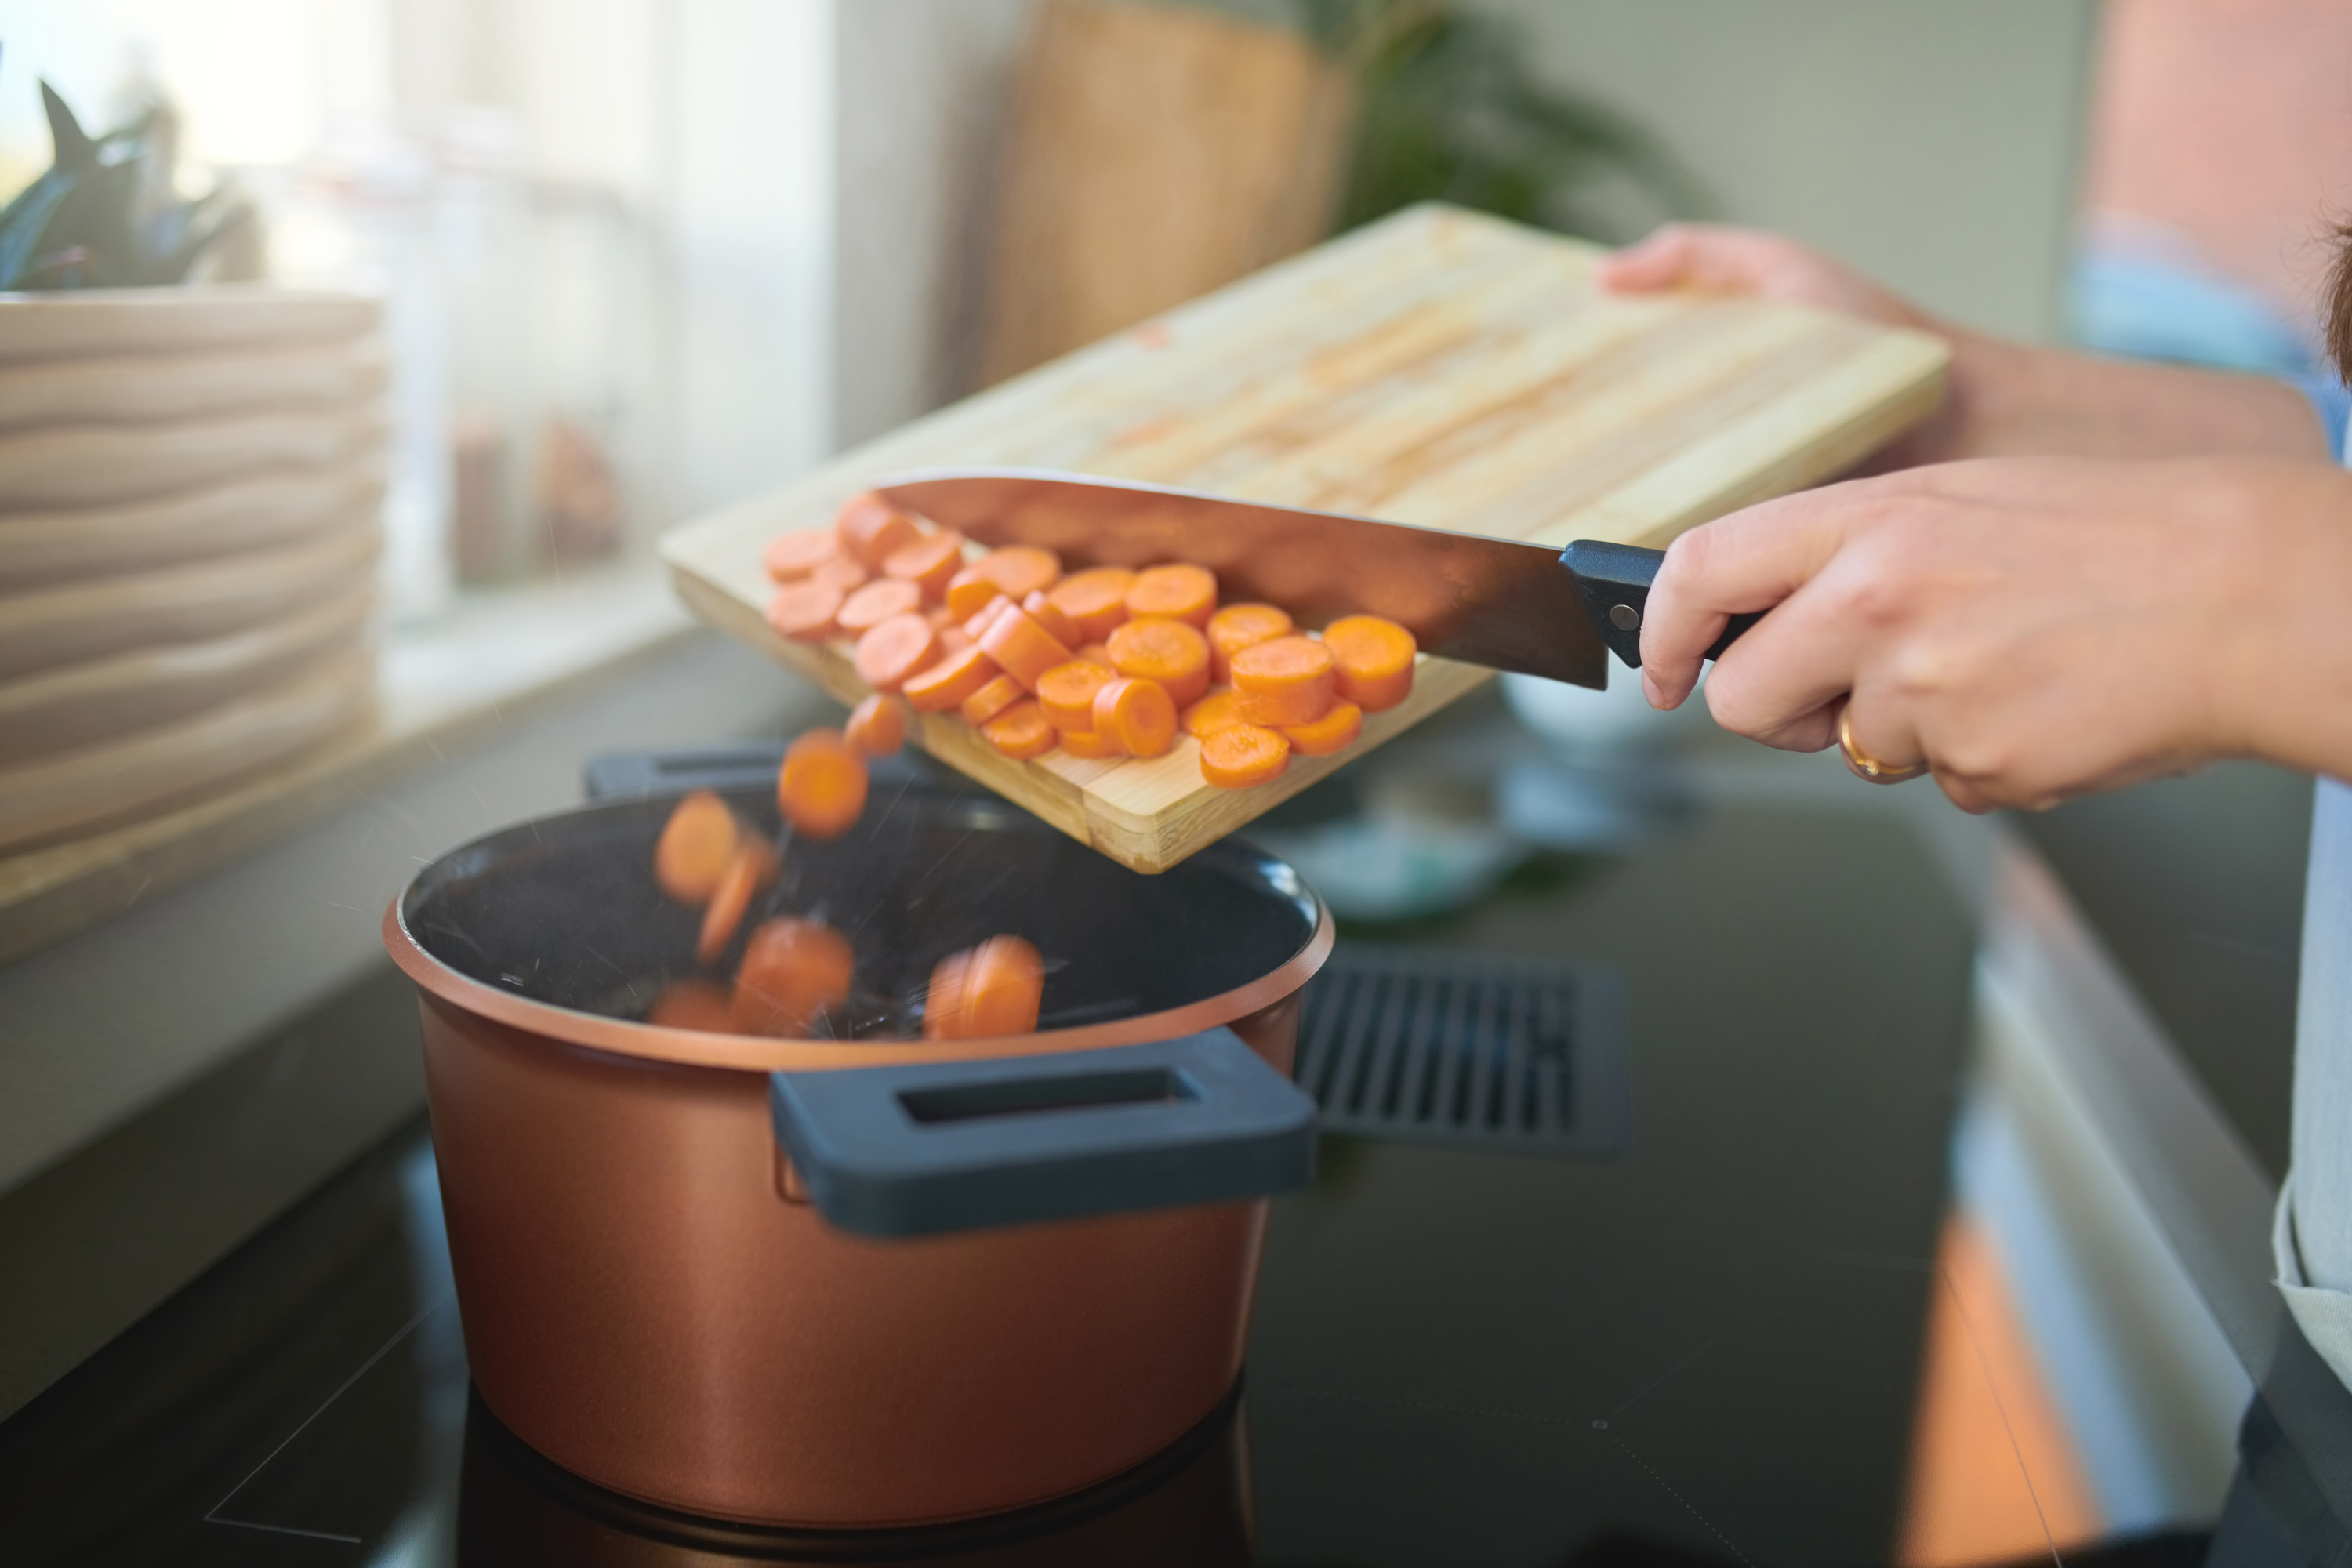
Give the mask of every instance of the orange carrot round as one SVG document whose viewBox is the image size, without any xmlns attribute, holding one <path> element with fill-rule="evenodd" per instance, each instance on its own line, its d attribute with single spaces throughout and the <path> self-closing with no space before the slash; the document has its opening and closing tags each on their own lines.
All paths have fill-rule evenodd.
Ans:
<svg viewBox="0 0 2352 1568">
<path fill-rule="evenodd" d="M 1114 740 L 1129 754 L 1142 759 L 1162 755 L 1170 749 L 1178 729 L 1176 706 L 1164 687 L 1150 679 L 1122 678 L 1105 685 L 1096 695 L 1093 709 L 1093 728 L 1097 734 Z"/>
<path fill-rule="evenodd" d="M 943 711 L 956 707 L 1000 674 L 997 665 L 975 646 L 969 645 L 947 655 L 910 679 L 903 685 L 902 693 L 917 711 Z"/>
<path fill-rule="evenodd" d="M 999 614 L 1013 605 L 1013 600 L 998 593 L 977 611 L 961 623 L 963 631 L 976 642 L 982 637 Z"/>
<path fill-rule="evenodd" d="M 981 727 L 983 734 L 1001 753 L 1019 761 L 1040 756 L 1058 744 L 1058 734 L 1034 698 L 1017 701 Z"/>
<path fill-rule="evenodd" d="M 850 830 L 861 815 L 868 786 L 868 773 L 864 759 L 837 731 L 827 728 L 807 731 L 788 747 L 779 776 L 778 797 L 781 812 L 797 831 L 816 839 L 833 838 Z"/>
<path fill-rule="evenodd" d="M 1337 695 L 1356 703 L 1368 712 L 1381 711 L 1402 703 L 1412 689 L 1417 645 L 1411 631 L 1383 617 L 1359 615 L 1338 619 L 1324 628 L 1322 641 L 1334 661 Z"/>
<path fill-rule="evenodd" d="M 1263 604 L 1245 603 L 1224 605 L 1212 616 L 1204 630 L 1212 647 L 1212 676 L 1217 681 L 1230 681 L 1230 658 L 1241 649 L 1291 634 L 1296 629 L 1292 617 L 1279 607 Z"/>
<path fill-rule="evenodd" d="M 1074 657 L 1090 662 L 1107 665 L 1112 663 L 1107 643 L 1097 641 L 1090 641 L 1077 646 L 1074 650 Z"/>
<path fill-rule="evenodd" d="M 1199 627 L 1204 626 L 1217 609 L 1217 584 L 1213 574 L 1204 567 L 1188 563 L 1175 563 L 1149 568 L 1138 574 L 1125 601 L 1129 616 L 1173 619 Z"/>
<path fill-rule="evenodd" d="M 999 673 L 992 677 L 959 705 L 960 712 L 966 721 L 977 727 L 983 726 L 1028 696 L 1025 689 L 1010 676 Z"/>
<path fill-rule="evenodd" d="M 1290 751 L 1289 742 L 1279 731 L 1243 722 L 1216 731 L 1200 741 L 1200 763 L 1204 780 L 1217 787 L 1238 788 L 1268 782 L 1280 776 L 1286 770 Z"/>
<path fill-rule="evenodd" d="M 922 606 L 921 591 L 916 584 L 900 579 L 882 578 L 869 582 L 850 594 L 844 601 L 835 619 L 843 634 L 856 637 L 894 616 L 919 613 Z"/>
<path fill-rule="evenodd" d="M 682 904 L 703 905 L 712 897 L 742 834 L 731 811 L 715 793 L 699 789 L 684 796 L 674 809 L 656 842 L 654 861 L 655 879 L 665 894 Z"/>
<path fill-rule="evenodd" d="M 1064 577 L 1048 591 L 1048 598 L 1072 620 L 1079 635 L 1076 641 L 1100 640 L 1129 617 L 1125 600 L 1135 581 L 1136 574 L 1125 568 L 1101 567 L 1084 570 Z"/>
<path fill-rule="evenodd" d="M 1029 594 L 1021 603 L 1024 610 L 1055 638 L 1067 647 L 1075 647 L 1082 639 L 1073 620 L 1049 599 L 1045 593 L 1039 591 Z"/>
<path fill-rule="evenodd" d="M 769 542 L 763 552 L 763 565 L 769 575 L 780 584 L 803 579 L 824 562 L 836 556 L 841 549 L 836 532 L 819 529 L 779 535 Z"/>
<path fill-rule="evenodd" d="M 1123 676 L 1154 680 L 1165 688 L 1172 700 L 1181 708 L 1203 695 L 1209 683 L 1210 648 L 1203 635 L 1186 622 L 1155 618 L 1136 618 L 1112 631 L 1106 645 L 1115 668 Z"/>
<path fill-rule="evenodd" d="M 816 565 L 803 581 L 810 583 L 824 583 L 839 589 L 845 596 L 870 580 L 872 574 L 864 563 L 845 554 L 838 554 Z"/>
<path fill-rule="evenodd" d="M 731 1033 L 730 993 L 713 981 L 698 978 L 685 978 L 667 982 L 648 1008 L 645 1022 L 656 1026 L 719 1033 Z"/>
<path fill-rule="evenodd" d="M 1051 668 L 1040 677 L 1035 692 L 1047 717 L 1056 729 L 1066 731 L 1092 730 L 1095 694 L 1105 685 L 1118 678 L 1116 670 L 1108 666 L 1074 659 Z"/>
<path fill-rule="evenodd" d="M 1216 730 L 1247 721 L 1241 712 L 1239 694 L 1227 688 L 1215 689 L 1182 710 L 1181 718 L 1181 728 L 1196 737 L 1203 737 Z"/>
<path fill-rule="evenodd" d="M 697 945 L 697 958 L 705 964 L 716 962 L 730 942 L 754 896 L 772 877 L 777 867 L 773 852 L 765 842 L 748 836 L 740 841 L 706 910 Z"/>
<path fill-rule="evenodd" d="M 1085 760 L 1094 760 L 1127 756 L 1126 749 L 1115 739 L 1089 731 L 1064 731 L 1059 732 L 1059 745 L 1064 752 L 1074 757 Z"/>
<path fill-rule="evenodd" d="M 1307 756 L 1323 756 L 1343 750 L 1360 736 L 1364 718 L 1360 705 L 1345 700 L 1333 701 L 1321 717 L 1304 725 L 1286 726 L 1282 731 L 1296 753 Z"/>
<path fill-rule="evenodd" d="M 910 676 L 928 667 L 937 659 L 937 635 L 923 616 L 912 612 L 895 616 L 866 630 L 859 638 L 854 655 L 854 667 L 859 679 L 877 691 L 896 692 Z"/>
<path fill-rule="evenodd" d="M 855 971 L 855 955 L 848 939 L 821 921 L 793 917 L 780 917 L 761 922 L 747 938 L 730 1004 L 730 1021 L 735 1032 L 789 1037 L 804 1034 L 819 1016 L 848 997 Z"/>
<path fill-rule="evenodd" d="M 997 584 L 999 589 L 1017 604 L 1032 592 L 1052 588 L 1062 574 L 1059 557 L 1054 551 L 1039 546 L 1015 544 L 993 550 L 977 563 L 982 573 Z"/>
<path fill-rule="evenodd" d="M 1003 592 L 976 562 L 961 569 L 950 578 L 944 594 L 944 605 L 960 620 L 964 620 L 977 613 Z"/>
<path fill-rule="evenodd" d="M 961 1031 L 964 1037 L 992 1037 L 1030 1033 L 1036 1029 L 1041 1009 L 1044 967 L 1037 948 L 1019 936 L 999 935 L 982 943 L 971 955 L 961 996 Z"/>
<path fill-rule="evenodd" d="M 1332 703 L 1335 685 L 1334 660 L 1322 645 L 1303 636 L 1277 637 L 1240 650 L 1231 659 L 1233 683 L 1240 698 L 1240 711 L 1251 723 L 1276 728 L 1307 724 L 1321 717 Z"/>
<path fill-rule="evenodd" d="M 950 624 L 939 630 L 939 656 L 942 658 L 974 647 L 974 640 L 959 626 Z"/>
<path fill-rule="evenodd" d="M 979 644 L 1006 672 L 1033 692 L 1045 671 L 1071 659 L 1070 650 L 1018 606 L 1008 606 L 999 612 L 978 638 Z"/>
<path fill-rule="evenodd" d="M 903 746 L 908 723 L 905 705 L 897 699 L 877 692 L 866 698 L 853 711 L 845 728 L 845 737 L 853 747 L 869 757 L 894 754 Z"/>
<path fill-rule="evenodd" d="M 949 582 L 963 568 L 962 536 L 956 531 L 944 530 L 922 537 L 894 551 L 880 563 L 887 577 L 914 582 L 927 603 L 937 603 L 943 599 Z"/>
<path fill-rule="evenodd" d="M 968 950 L 946 955 L 935 966 L 929 982 L 924 1008 L 924 1037 L 929 1039 L 961 1037 L 964 995 L 971 955 Z"/>
<path fill-rule="evenodd" d="M 836 618 L 845 595 L 838 586 L 813 578 L 783 586 L 771 600 L 765 616 L 769 625 L 779 634 L 793 640 L 820 642 L 833 636 L 836 630 Z"/>
<path fill-rule="evenodd" d="M 922 530 L 914 519 L 869 492 L 851 498 L 835 516 L 835 531 L 844 552 L 877 569 L 891 553 L 921 537 Z"/>
</svg>

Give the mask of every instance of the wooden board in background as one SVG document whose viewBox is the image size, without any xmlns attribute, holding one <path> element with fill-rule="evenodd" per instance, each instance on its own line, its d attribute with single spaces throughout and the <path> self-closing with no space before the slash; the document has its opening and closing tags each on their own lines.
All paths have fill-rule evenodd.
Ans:
<svg viewBox="0 0 2352 1568">
<path fill-rule="evenodd" d="M 673 531 L 662 546 L 681 595 L 698 613 L 848 700 L 862 691 L 839 655 L 785 642 L 766 628 L 761 550 L 776 533 L 824 525 L 846 498 L 898 469 L 961 464 L 1047 467 L 1551 544 L 1588 538 L 1657 545 L 1708 517 L 1839 474 L 1935 409 L 1948 354 L 1938 340 L 1801 308 L 1684 297 L 1628 299 L 1602 295 L 1591 282 L 1593 247 L 1434 205 L 1397 215 L 847 452 L 782 489 Z M 1424 658 L 1411 703 L 1367 721 L 1365 739 L 1334 759 L 1296 759 L 1282 781 L 1243 791 L 1220 791 L 1199 778 L 1193 742 L 1149 762 L 1009 761 L 956 720 L 926 720 L 915 739 L 940 758 L 1138 870 L 1163 870 L 1475 687 L 1488 671 Z"/>
</svg>

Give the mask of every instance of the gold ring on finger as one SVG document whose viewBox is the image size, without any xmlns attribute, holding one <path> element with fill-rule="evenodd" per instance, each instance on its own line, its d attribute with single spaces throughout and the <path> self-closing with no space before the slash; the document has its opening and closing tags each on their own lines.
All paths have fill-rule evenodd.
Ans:
<svg viewBox="0 0 2352 1568">
<path fill-rule="evenodd" d="M 1865 752 L 1855 741 L 1852 726 L 1852 701 L 1850 698 L 1841 710 L 1838 730 L 1838 744 L 1847 766 L 1855 776 L 1874 784 L 1896 784 L 1919 776 L 1930 771 L 1927 761 L 1907 764 L 1895 764 L 1885 762 Z"/>
</svg>

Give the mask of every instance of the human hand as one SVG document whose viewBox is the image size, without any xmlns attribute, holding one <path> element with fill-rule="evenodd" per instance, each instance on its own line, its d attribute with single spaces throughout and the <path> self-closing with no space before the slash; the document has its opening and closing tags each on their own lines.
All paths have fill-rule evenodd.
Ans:
<svg viewBox="0 0 2352 1568">
<path fill-rule="evenodd" d="M 1765 232 L 1716 225 L 1668 224 L 1637 243 L 1605 256 L 1595 269 L 1602 288 L 1627 294 L 1681 289 L 1815 306 L 1897 326 L 1933 331 L 1942 330 L 1926 313 L 1848 267 L 1790 238 Z"/>
<path fill-rule="evenodd" d="M 1647 601 L 1643 631 L 1643 685 L 1654 707 L 1679 706 L 1729 614 L 1771 611 L 1726 652 L 1706 682 L 1708 708 L 1725 728 L 1787 750 L 1820 750 L 1833 742 L 1849 700 L 1853 742 L 1865 753 L 1898 767 L 1925 761 L 1948 795 L 1965 809 L 2042 808 L 2068 796 L 2187 770 L 2223 755 L 2248 755 L 2342 776 L 2352 773 L 2352 475 L 2322 464 L 2246 458 L 2119 463 L 2054 458 L 1958 463 L 1844 483 L 1763 503 L 1689 531 L 1670 547 Z"/>
</svg>

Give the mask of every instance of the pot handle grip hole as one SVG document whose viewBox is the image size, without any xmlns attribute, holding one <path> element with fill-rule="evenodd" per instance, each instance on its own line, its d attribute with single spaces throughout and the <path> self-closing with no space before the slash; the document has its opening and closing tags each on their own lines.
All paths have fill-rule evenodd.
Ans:
<svg viewBox="0 0 2352 1568">
<path fill-rule="evenodd" d="M 1303 1185 L 1313 1174 L 1316 1103 L 1226 1027 L 1152 1044 L 965 1062 L 771 1073 L 770 1100 L 776 1138 L 820 1214 L 839 1229 L 874 1237 L 908 1237 L 1171 1206 L 1263 1198 Z"/>
</svg>

